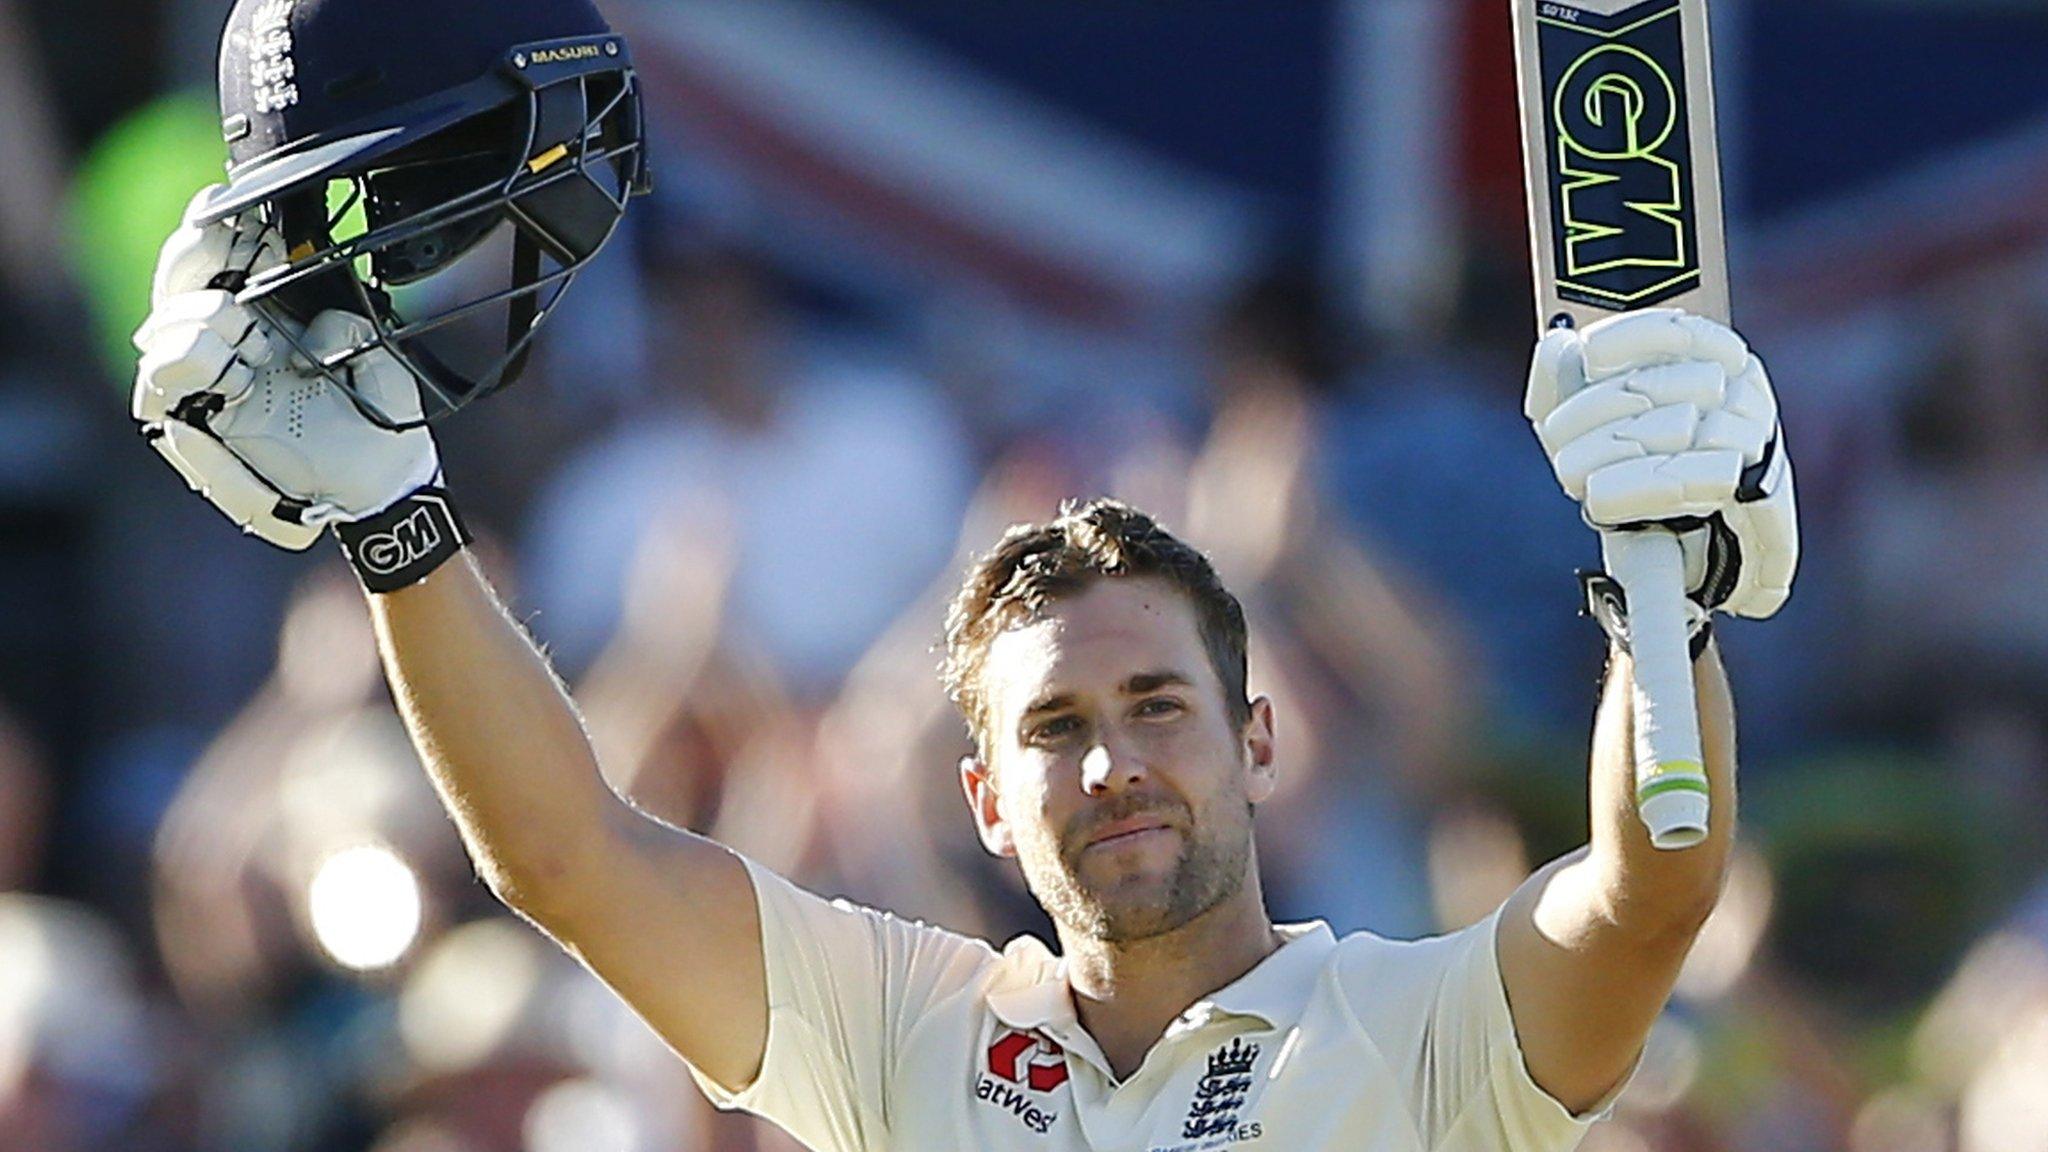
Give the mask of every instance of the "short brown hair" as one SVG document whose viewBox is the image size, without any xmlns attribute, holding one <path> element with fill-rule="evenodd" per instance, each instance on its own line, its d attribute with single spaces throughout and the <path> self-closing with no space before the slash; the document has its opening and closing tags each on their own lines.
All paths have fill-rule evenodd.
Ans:
<svg viewBox="0 0 2048 1152">
<path fill-rule="evenodd" d="M 1050 523 L 1012 525 L 993 549 L 971 566 L 947 614 L 943 682 L 983 754 L 989 752 L 987 702 L 981 675 L 989 647 L 997 634 L 1015 624 L 1038 617 L 1052 602 L 1079 593 L 1102 578 L 1154 577 L 1185 593 L 1195 609 L 1199 635 L 1220 682 L 1233 724 L 1241 728 L 1251 715 L 1247 691 L 1247 629 L 1241 604 L 1223 585 L 1206 556 L 1159 526 L 1152 517 L 1118 500 L 1099 498 L 1085 503 L 1066 501 Z"/>
</svg>

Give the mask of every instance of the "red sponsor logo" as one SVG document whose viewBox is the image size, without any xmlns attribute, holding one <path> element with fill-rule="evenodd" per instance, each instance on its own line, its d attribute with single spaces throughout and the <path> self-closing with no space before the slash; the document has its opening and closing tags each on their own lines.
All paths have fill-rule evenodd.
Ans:
<svg viewBox="0 0 2048 1152">
<path fill-rule="evenodd" d="M 1036 1092 L 1050 1092 L 1067 1081 L 1068 1074 L 1063 1047 L 1035 1033 L 1011 1030 L 1000 1035 L 987 1049 L 988 1069 L 993 1076 L 1014 1084 L 1022 1084 Z"/>
</svg>

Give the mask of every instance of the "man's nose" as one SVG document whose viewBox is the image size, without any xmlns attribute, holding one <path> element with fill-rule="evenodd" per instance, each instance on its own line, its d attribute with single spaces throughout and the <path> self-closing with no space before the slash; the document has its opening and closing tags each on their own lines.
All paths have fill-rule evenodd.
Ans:
<svg viewBox="0 0 2048 1152">
<path fill-rule="evenodd" d="M 1146 772 L 1141 758 L 1129 744 L 1120 741 L 1112 734 L 1105 736 L 1085 753 L 1081 762 L 1081 781 L 1084 792 L 1091 796 L 1119 792 L 1142 781 Z"/>
</svg>

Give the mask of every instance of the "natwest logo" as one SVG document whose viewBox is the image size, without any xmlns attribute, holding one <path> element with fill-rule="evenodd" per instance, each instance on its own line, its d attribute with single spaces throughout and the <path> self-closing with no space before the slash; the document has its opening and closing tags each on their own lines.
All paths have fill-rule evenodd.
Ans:
<svg viewBox="0 0 2048 1152">
<path fill-rule="evenodd" d="M 1000 1031 L 986 1050 L 987 1071 L 976 1076 L 975 1098 L 1008 1114 L 1033 1132 L 1047 1134 L 1060 1114 L 1040 1105 L 1041 1098 L 1066 1083 L 1069 1075 L 1062 1046 L 1036 1033 L 1016 1030 Z"/>
<path fill-rule="evenodd" d="M 1033 1091 L 1049 1092 L 1067 1081 L 1068 1074 L 1063 1047 L 1035 1033 L 1011 1030 L 1001 1035 L 988 1048 L 988 1068 L 991 1074 L 1012 1083 L 1025 1084 Z"/>
</svg>

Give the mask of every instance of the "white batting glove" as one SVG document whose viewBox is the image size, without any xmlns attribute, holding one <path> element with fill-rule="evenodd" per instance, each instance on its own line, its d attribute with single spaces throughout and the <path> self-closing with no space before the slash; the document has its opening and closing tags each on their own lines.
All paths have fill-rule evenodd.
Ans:
<svg viewBox="0 0 2048 1152">
<path fill-rule="evenodd" d="M 239 217 L 200 227 L 191 218 L 208 194 L 202 191 L 163 248 L 152 286 L 152 314 L 133 338 L 141 355 L 130 407 L 146 438 L 187 481 L 242 529 L 282 547 L 303 551 L 328 523 L 355 521 L 379 512 L 435 479 L 439 466 L 434 441 L 424 426 L 395 433 L 374 423 L 263 318 L 235 303 L 229 287 L 283 259 L 274 235 Z M 400 420 L 418 417 L 418 389 L 410 374 L 383 349 L 372 349 L 343 365 L 358 392 Z M 313 356 L 331 355 L 366 339 L 372 328 L 367 318 L 329 310 L 292 335 Z"/>
<path fill-rule="evenodd" d="M 1733 329 L 1674 309 L 1631 312 L 1575 330 L 1553 329 L 1536 347 L 1524 408 L 1566 493 L 1579 502 L 1586 522 L 1607 531 L 1661 525 L 1681 534 L 1691 595 L 1704 607 L 1752 618 L 1770 617 L 1788 597 L 1799 555 L 1793 478 L 1770 382 L 1761 362 Z"/>
</svg>

